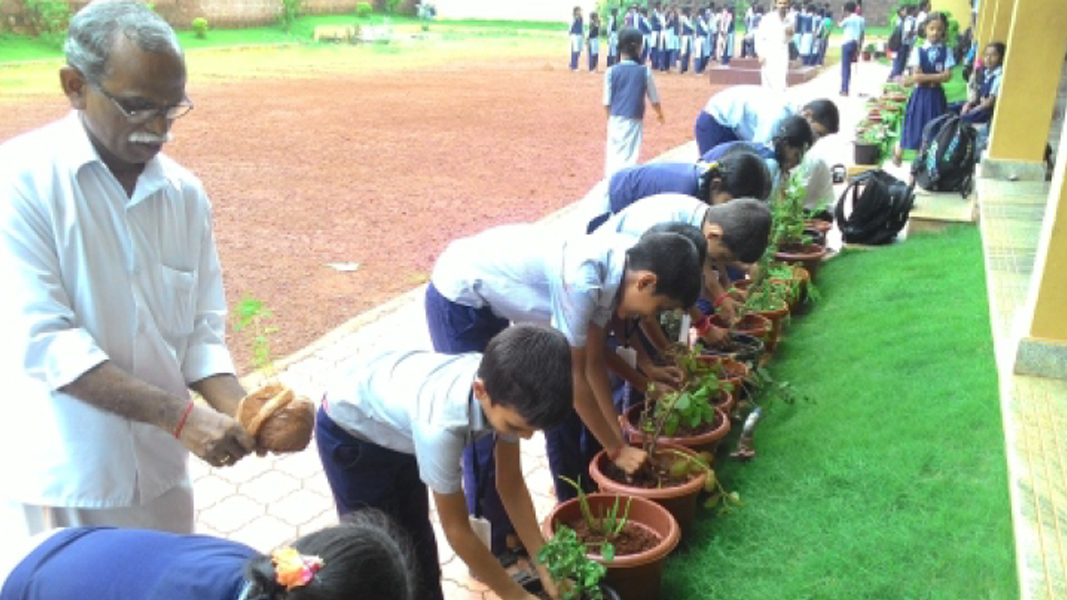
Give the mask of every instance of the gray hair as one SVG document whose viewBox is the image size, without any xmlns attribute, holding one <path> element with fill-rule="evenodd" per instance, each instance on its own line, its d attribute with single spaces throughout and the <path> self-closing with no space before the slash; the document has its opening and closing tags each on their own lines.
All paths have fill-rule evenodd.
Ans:
<svg viewBox="0 0 1067 600">
<path fill-rule="evenodd" d="M 144 51 L 161 53 L 171 52 L 181 56 L 182 52 L 177 36 L 171 26 L 143 3 L 131 0 L 97 0 L 87 5 L 74 16 L 70 23 L 68 34 L 64 47 L 67 63 L 80 72 L 90 81 L 98 81 L 106 74 L 111 53 L 120 34 L 135 43 Z"/>
</svg>

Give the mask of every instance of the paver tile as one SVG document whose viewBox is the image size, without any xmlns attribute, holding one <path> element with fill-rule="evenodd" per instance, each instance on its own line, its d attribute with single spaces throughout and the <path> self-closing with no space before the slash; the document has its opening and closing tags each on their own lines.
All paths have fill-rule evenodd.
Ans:
<svg viewBox="0 0 1067 600">
<path fill-rule="evenodd" d="M 230 539 L 243 543 L 265 553 L 295 540 L 298 536 L 297 529 L 268 514 L 258 516 L 247 524 L 231 534 Z"/>
<path fill-rule="evenodd" d="M 333 510 L 334 506 L 332 500 L 309 490 L 300 489 L 282 498 L 269 506 L 268 512 L 292 526 L 298 526 L 307 523 L 327 510 Z"/>
<path fill-rule="evenodd" d="M 214 530 L 228 534 L 238 530 L 265 512 L 264 507 L 246 496 L 239 494 L 235 494 L 224 499 L 199 514 L 198 518 L 201 522 Z"/>
<path fill-rule="evenodd" d="M 199 511 L 209 508 L 225 498 L 234 494 L 237 490 L 236 486 L 223 478 L 209 472 L 194 481 L 194 493 L 195 507 Z"/>
<path fill-rule="evenodd" d="M 280 470 L 270 470 L 245 483 L 238 486 L 238 491 L 264 505 L 268 505 L 301 488 L 301 481 L 285 472 Z"/>
</svg>

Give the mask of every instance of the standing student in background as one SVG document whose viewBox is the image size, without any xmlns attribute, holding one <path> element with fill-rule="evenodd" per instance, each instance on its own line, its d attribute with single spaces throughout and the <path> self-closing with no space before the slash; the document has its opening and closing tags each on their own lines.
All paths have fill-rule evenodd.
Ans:
<svg viewBox="0 0 1067 600">
<path fill-rule="evenodd" d="M 643 48 L 643 37 L 638 29 L 626 28 L 620 34 L 620 52 L 623 60 L 605 73 L 603 101 L 608 118 L 608 135 L 605 165 L 605 176 L 610 178 L 613 173 L 622 168 L 637 163 L 643 136 L 643 122 L 646 95 L 657 115 L 657 119 L 662 125 L 665 121 L 651 68 L 637 62 Z"/>
<path fill-rule="evenodd" d="M 618 8 L 612 8 L 607 23 L 608 54 L 607 59 L 607 67 L 609 68 L 618 62 L 618 33 L 619 29 L 618 12 Z"/>
<path fill-rule="evenodd" d="M 811 5 L 813 24 L 813 44 L 810 58 L 809 65 L 818 65 L 822 54 L 822 48 L 824 41 L 825 27 L 825 23 L 823 15 L 820 9 L 816 8 L 815 5 Z"/>
<path fill-rule="evenodd" d="M 707 11 L 707 15 L 709 31 L 708 42 L 709 60 L 718 60 L 717 46 L 718 44 L 719 18 L 718 7 L 712 2 Z"/>
<path fill-rule="evenodd" d="M 581 8 L 576 6 L 573 11 L 573 17 L 572 24 L 569 31 L 570 43 L 570 70 L 576 72 L 578 69 L 580 56 L 583 43 L 583 22 Z"/>
<path fill-rule="evenodd" d="M 730 6 L 724 6 L 722 14 L 720 18 L 720 60 L 722 65 L 727 66 L 733 56 L 735 41 L 735 32 L 736 26 L 734 16 L 734 8 Z"/>
<path fill-rule="evenodd" d="M 708 25 L 706 16 L 704 12 L 698 9 L 694 15 L 694 32 L 693 41 L 694 71 L 698 74 L 703 73 L 707 63 L 707 29 Z"/>
<path fill-rule="evenodd" d="M 814 39 L 813 35 L 814 29 L 813 15 L 811 11 L 811 4 L 802 6 L 797 18 L 797 33 L 799 34 L 798 43 L 798 51 L 802 65 L 809 65 Z"/>
<path fill-rule="evenodd" d="M 680 20 L 681 33 L 680 42 L 680 74 L 684 74 L 688 72 L 693 43 L 693 36 L 694 32 L 691 19 L 691 12 L 689 6 L 682 9 Z"/>
<path fill-rule="evenodd" d="M 943 41 L 947 28 L 947 18 L 944 13 L 932 12 L 927 18 L 924 28 L 926 39 L 922 45 L 914 49 L 908 63 L 908 73 L 903 85 L 916 87 L 909 97 L 905 114 L 900 143 L 895 150 L 893 163 L 900 165 L 902 158 L 903 150 L 918 150 L 922 141 L 922 132 L 926 124 L 944 114 L 948 110 L 946 96 L 942 85 L 951 78 L 951 69 L 955 64 L 953 55 Z"/>
<path fill-rule="evenodd" d="M 662 57 L 664 44 L 663 27 L 663 12 L 657 7 L 652 9 L 650 16 L 650 26 L 651 32 L 650 37 L 647 43 L 649 47 L 649 54 L 651 58 L 651 68 L 655 70 L 660 68 L 660 64 Z"/>
<path fill-rule="evenodd" d="M 835 23 L 828 3 L 822 12 L 823 26 L 822 43 L 817 63 L 821 66 L 825 64 L 825 58 L 829 44 L 829 39 L 833 31 Z"/>
<path fill-rule="evenodd" d="M 643 43 L 641 55 L 639 57 L 639 62 L 643 64 L 647 62 L 650 54 L 651 26 L 647 8 L 641 8 L 637 17 L 637 28 L 642 35 L 642 39 Z"/>
<path fill-rule="evenodd" d="M 594 10 L 589 16 L 590 23 L 588 33 L 588 59 L 590 72 L 598 72 L 600 27 L 599 16 Z"/>
<path fill-rule="evenodd" d="M 844 5 L 845 17 L 839 25 L 844 31 L 844 39 L 842 47 L 841 70 L 841 88 L 840 95 L 848 96 L 854 59 L 862 45 L 865 32 L 865 22 L 864 18 L 856 14 L 856 2 L 849 1 Z"/>
<path fill-rule="evenodd" d="M 673 69 L 678 59 L 679 41 L 679 16 L 677 11 L 674 7 L 670 7 L 667 12 L 665 28 L 666 44 L 666 55 L 662 70 L 668 72 Z"/>
</svg>

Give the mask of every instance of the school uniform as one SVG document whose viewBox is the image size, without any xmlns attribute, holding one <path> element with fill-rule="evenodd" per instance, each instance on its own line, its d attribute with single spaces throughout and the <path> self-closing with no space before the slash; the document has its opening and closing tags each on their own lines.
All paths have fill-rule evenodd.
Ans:
<svg viewBox="0 0 1067 600">
<path fill-rule="evenodd" d="M 641 199 L 659 194 L 670 193 L 699 197 L 701 193 L 701 176 L 704 168 L 698 163 L 655 162 L 621 170 L 611 177 L 608 188 L 608 200 L 606 210 L 592 219 L 587 226 L 587 232 L 594 232 L 612 215 L 620 212 Z"/>
<path fill-rule="evenodd" d="M 759 26 L 761 15 L 756 12 L 746 17 L 746 32 L 743 39 L 741 57 L 756 56 L 755 45 L 755 33 Z"/>
<path fill-rule="evenodd" d="M 694 71 L 699 74 L 704 72 L 707 64 L 707 21 L 703 15 L 697 15 L 695 22 L 695 29 L 693 38 L 694 56 Z"/>
<path fill-rule="evenodd" d="M 598 24 L 591 22 L 589 29 L 588 40 L 588 55 L 589 70 L 594 71 L 597 69 L 599 60 L 599 37 L 600 33 Z"/>
<path fill-rule="evenodd" d="M 316 421 L 316 441 L 339 515 L 369 506 L 386 512 L 411 538 L 422 574 L 420 598 L 442 598 L 436 541 L 429 516 L 429 489 L 441 495 L 463 492 L 462 454 L 471 442 L 496 435 L 471 390 L 482 356 L 478 353 L 451 355 L 421 350 L 392 350 L 353 359 L 339 369 L 340 377 L 328 387 Z M 518 443 L 514 437 L 499 436 L 509 442 Z"/>
<path fill-rule="evenodd" d="M 668 71 L 672 69 L 678 60 L 679 42 L 679 33 L 680 35 L 679 23 L 677 15 L 673 15 L 667 18 L 665 31 L 666 39 L 666 59 L 662 67 L 663 71 Z"/>
<path fill-rule="evenodd" d="M 728 65 L 732 57 L 734 52 L 736 23 L 733 15 L 726 13 L 720 21 L 721 26 L 720 35 L 720 62 L 724 65 Z"/>
<path fill-rule="evenodd" d="M 570 40 L 570 47 L 571 53 L 570 68 L 573 72 L 577 70 L 582 47 L 583 37 L 583 21 L 581 17 L 575 17 L 569 30 Z"/>
<path fill-rule="evenodd" d="M 865 20 L 860 16 L 853 14 L 843 20 L 840 26 L 844 29 L 841 65 L 842 69 L 841 74 L 842 85 L 840 90 L 844 94 L 848 94 L 849 90 L 853 60 L 859 50 L 859 44 L 864 35 L 865 27 Z"/>
<path fill-rule="evenodd" d="M 902 75 L 909 59 L 913 45 L 914 37 L 914 17 L 909 17 L 904 18 L 900 23 L 901 31 L 901 45 L 894 57 L 893 63 L 889 78 L 892 79 Z"/>
<path fill-rule="evenodd" d="M 617 18 L 609 15 L 607 24 L 608 46 L 607 66 L 610 67 L 618 62 L 618 35 L 619 31 Z"/>
<path fill-rule="evenodd" d="M 798 112 L 780 96 L 767 93 L 767 89 L 757 86 L 732 86 L 712 96 L 698 117 L 694 126 L 694 136 L 698 145 L 698 150 L 702 154 L 723 143 L 733 141 L 748 141 L 760 144 L 770 144 L 776 126 L 784 119 Z"/>
<path fill-rule="evenodd" d="M 709 59 L 718 61 L 718 41 L 720 25 L 720 14 L 716 12 L 711 12 L 708 17 L 709 25 Z"/>
<path fill-rule="evenodd" d="M 829 44 L 829 39 L 832 33 L 834 25 L 834 20 L 828 16 L 823 18 L 823 27 L 822 44 L 820 50 L 819 56 L 817 61 L 820 66 L 825 64 L 825 58 Z"/>
<path fill-rule="evenodd" d="M 922 131 L 926 124 L 945 113 L 948 107 L 945 93 L 941 84 L 917 84 L 908 98 L 900 144 L 904 150 L 918 150 L 922 141 Z M 922 46 L 914 49 L 908 63 L 909 68 L 916 72 L 926 74 L 934 74 L 949 70 L 955 65 L 952 53 L 944 44 L 933 44 L 926 40 Z"/>
<path fill-rule="evenodd" d="M 681 33 L 680 40 L 679 58 L 680 62 L 680 73 L 684 73 L 688 72 L 690 59 L 692 51 L 693 31 L 692 23 L 688 17 L 682 16 L 680 20 Z"/>
<path fill-rule="evenodd" d="M 230 600 L 246 597 L 249 585 L 244 576 L 245 565 L 258 555 L 257 551 L 241 543 L 202 535 L 185 535 L 149 530 L 88 527 L 63 529 L 41 536 L 42 540 L 6 574 L 0 572 L 0 600 L 72 600 L 95 599 L 122 600 L 166 600 L 195 598 L 199 600 Z"/>
<path fill-rule="evenodd" d="M 638 13 L 637 20 L 637 29 L 641 32 L 643 41 L 640 62 L 643 64 L 647 62 L 651 52 L 650 43 L 652 30 L 650 20 L 645 16 Z"/>
<path fill-rule="evenodd" d="M 999 66 L 991 71 L 984 68 L 975 76 L 979 78 L 977 101 L 981 101 L 993 97 L 998 97 L 1002 79 L 1003 67 Z M 995 104 L 994 107 L 972 112 L 961 117 L 963 121 L 973 124 L 982 124 L 987 123 L 991 120 Z M 956 102 L 949 105 L 949 109 L 958 114 L 962 109 L 964 102 Z"/>
<path fill-rule="evenodd" d="M 663 35 L 663 18 L 662 14 L 653 9 L 650 19 L 650 35 L 649 44 L 650 48 L 651 68 L 655 69 L 659 69 L 664 46 L 665 46 L 665 39 Z"/>
<path fill-rule="evenodd" d="M 626 59 L 605 72 L 603 100 L 604 106 L 610 106 L 611 116 L 608 123 L 608 137 L 605 164 L 605 176 L 609 177 L 620 169 L 637 163 L 643 136 L 643 120 L 645 112 L 645 96 L 653 104 L 659 104 L 660 100 L 651 69 L 630 59 Z"/>
</svg>

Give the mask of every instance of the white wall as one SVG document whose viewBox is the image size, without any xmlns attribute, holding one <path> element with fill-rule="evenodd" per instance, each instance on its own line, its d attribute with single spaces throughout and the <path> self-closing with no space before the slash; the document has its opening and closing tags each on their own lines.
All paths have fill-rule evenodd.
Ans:
<svg viewBox="0 0 1067 600">
<path fill-rule="evenodd" d="M 520 20 L 555 21 L 570 23 L 574 6 L 580 6 L 587 21 L 589 13 L 597 7 L 597 0 L 435 0 L 439 18 L 446 19 Z"/>
</svg>

